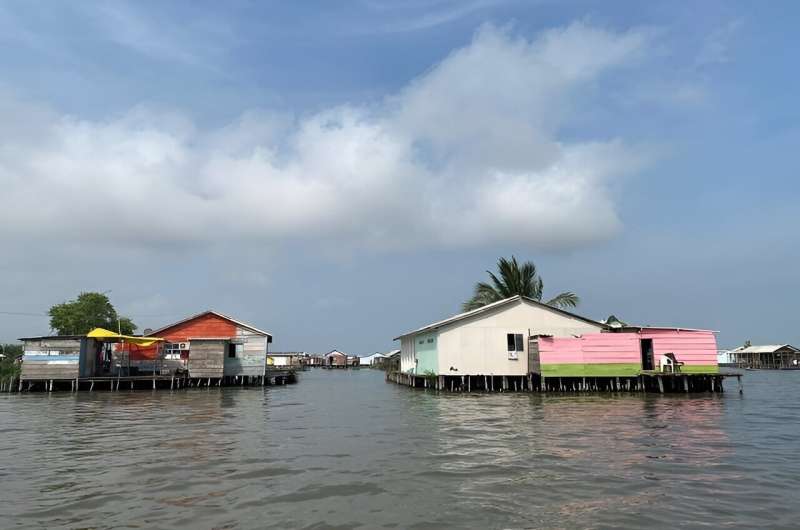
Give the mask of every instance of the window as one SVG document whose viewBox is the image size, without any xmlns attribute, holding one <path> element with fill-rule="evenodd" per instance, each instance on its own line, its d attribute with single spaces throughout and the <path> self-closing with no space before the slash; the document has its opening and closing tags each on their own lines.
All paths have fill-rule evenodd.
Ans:
<svg viewBox="0 0 800 530">
<path fill-rule="evenodd" d="M 237 352 L 236 344 L 228 344 L 228 358 L 236 358 L 236 350 Z"/>
<path fill-rule="evenodd" d="M 507 336 L 507 346 L 508 358 L 516 360 L 519 354 L 524 352 L 523 334 L 518 334 L 508 333 Z"/>
<path fill-rule="evenodd" d="M 434 339 L 433 338 L 429 338 L 428 340 L 427 338 L 427 343 L 431 344 L 434 343 Z"/>
</svg>

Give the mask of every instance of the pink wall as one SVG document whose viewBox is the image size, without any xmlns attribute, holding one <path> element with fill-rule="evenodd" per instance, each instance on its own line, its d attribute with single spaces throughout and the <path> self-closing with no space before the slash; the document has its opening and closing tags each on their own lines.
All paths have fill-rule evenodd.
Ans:
<svg viewBox="0 0 800 530">
<path fill-rule="evenodd" d="M 655 356 L 657 363 L 658 356 L 666 352 L 673 352 L 678 360 L 688 365 L 717 365 L 717 347 L 715 335 L 710 331 L 700 330 L 696 331 L 661 329 L 648 328 L 641 331 L 641 338 L 652 338 Z"/>
<path fill-rule="evenodd" d="M 542 337 L 538 338 L 541 364 L 566 364 L 641 363 L 640 339 L 649 338 L 653 340 L 654 359 L 657 364 L 659 355 L 666 352 L 673 352 L 678 360 L 688 365 L 717 365 L 717 354 L 716 341 L 712 331 L 690 331 L 670 329 L 644 329 L 639 332 L 621 332 L 585 334 L 579 337 Z"/>
<path fill-rule="evenodd" d="M 637 334 L 629 333 L 590 333 L 576 338 L 544 337 L 539 338 L 540 363 L 545 364 L 572 364 L 595 363 L 640 363 L 639 339 Z"/>
</svg>

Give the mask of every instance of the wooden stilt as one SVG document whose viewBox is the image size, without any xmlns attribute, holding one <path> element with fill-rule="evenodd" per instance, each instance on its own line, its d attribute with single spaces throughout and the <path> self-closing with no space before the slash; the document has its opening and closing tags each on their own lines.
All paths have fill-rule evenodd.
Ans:
<svg viewBox="0 0 800 530">
<path fill-rule="evenodd" d="M 661 376 L 658 376 L 657 378 L 659 389 L 659 391 L 662 395 L 664 392 L 664 386 L 663 381 Z"/>
<path fill-rule="evenodd" d="M 683 379 L 685 393 L 689 393 L 689 383 L 688 376 L 684 376 Z"/>
</svg>

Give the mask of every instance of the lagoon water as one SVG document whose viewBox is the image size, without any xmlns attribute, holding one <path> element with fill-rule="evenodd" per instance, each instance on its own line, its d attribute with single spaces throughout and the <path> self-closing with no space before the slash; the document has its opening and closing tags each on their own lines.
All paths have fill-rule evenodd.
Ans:
<svg viewBox="0 0 800 530">
<path fill-rule="evenodd" d="M 727 393 L 715 396 L 481 394 L 453 395 L 414 390 L 384 382 L 382 371 L 313 371 L 303 373 L 297 386 L 151 391 L 0 395 L 0 528 L 674 528 L 800 528 L 800 372 L 748 372 L 744 379 L 745 393 L 740 397 L 731 381 Z"/>
</svg>

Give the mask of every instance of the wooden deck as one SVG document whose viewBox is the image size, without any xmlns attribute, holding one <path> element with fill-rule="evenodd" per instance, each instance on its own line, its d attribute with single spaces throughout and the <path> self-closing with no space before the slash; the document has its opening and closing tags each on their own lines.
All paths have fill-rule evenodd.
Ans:
<svg viewBox="0 0 800 530">
<path fill-rule="evenodd" d="M 290 368 L 267 368 L 265 375 L 258 376 L 191 377 L 187 374 L 120 376 L 111 375 L 71 378 L 36 378 L 26 377 L 6 383 L 3 387 L 3 391 L 48 391 L 88 391 L 103 390 L 110 391 L 148 389 L 167 389 L 171 390 L 215 386 L 265 386 L 291 384 L 298 382 L 297 370 Z"/>
<path fill-rule="evenodd" d="M 743 393 L 742 373 L 735 372 L 683 373 L 665 373 L 653 371 L 644 371 L 636 376 L 576 377 L 543 377 L 537 374 L 507 376 L 499 375 L 427 376 L 395 372 L 386 374 L 386 380 L 411 387 L 453 392 L 539 392 L 543 393 L 556 392 L 622 392 L 667 393 L 724 393 L 724 379 L 736 378 L 739 393 Z"/>
</svg>

